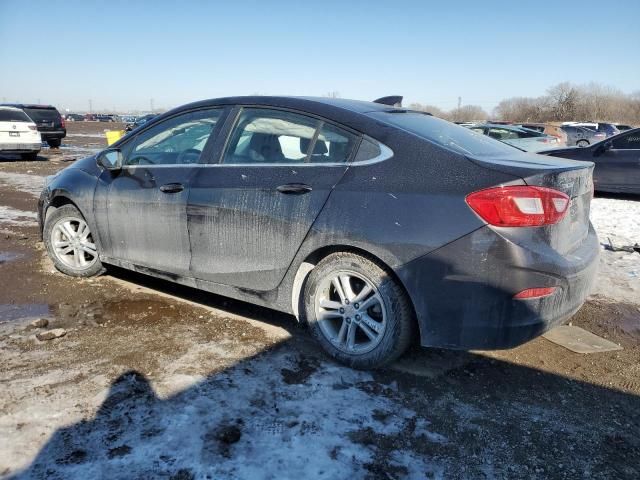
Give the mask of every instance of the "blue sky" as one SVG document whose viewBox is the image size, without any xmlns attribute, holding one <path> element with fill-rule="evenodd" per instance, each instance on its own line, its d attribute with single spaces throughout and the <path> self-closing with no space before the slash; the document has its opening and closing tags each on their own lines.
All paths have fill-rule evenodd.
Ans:
<svg viewBox="0 0 640 480">
<path fill-rule="evenodd" d="M 322 2 L 286 1 L 92 1 L 0 1 L 0 100 L 53 103 L 60 108 L 87 110 L 90 98 L 94 109 L 148 109 L 152 98 L 155 107 L 167 108 L 198 99 L 232 95 L 261 94 L 318 95 L 337 90 L 345 98 L 370 99 L 389 94 L 403 94 L 406 102 L 428 103 L 447 110 L 456 106 L 458 95 L 464 104 L 478 104 L 490 111 L 500 99 L 512 96 L 538 96 L 550 86 L 565 80 L 577 83 L 599 82 L 630 92 L 640 90 L 640 2 L 636 0 L 614 2 L 560 0 L 556 2 L 490 1 L 326 1 Z"/>
</svg>

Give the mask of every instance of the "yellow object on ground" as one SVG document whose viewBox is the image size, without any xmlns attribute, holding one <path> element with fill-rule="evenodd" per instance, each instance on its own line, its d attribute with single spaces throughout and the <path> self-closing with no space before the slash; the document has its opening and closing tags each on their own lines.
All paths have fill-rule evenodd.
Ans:
<svg viewBox="0 0 640 480">
<path fill-rule="evenodd" d="M 125 130 L 112 130 L 110 131 L 106 131 L 105 133 L 106 135 L 107 145 L 110 145 L 114 143 L 125 135 Z"/>
</svg>

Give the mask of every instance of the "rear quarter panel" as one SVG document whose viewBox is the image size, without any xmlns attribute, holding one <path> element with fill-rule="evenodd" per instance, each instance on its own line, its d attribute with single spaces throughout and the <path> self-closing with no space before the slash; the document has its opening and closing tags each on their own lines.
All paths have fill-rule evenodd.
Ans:
<svg viewBox="0 0 640 480">
<path fill-rule="evenodd" d="M 349 245 L 364 249 L 394 268 L 432 251 L 484 225 L 466 204 L 465 198 L 468 193 L 497 184 L 523 183 L 518 177 L 488 170 L 472 163 L 462 156 L 408 133 L 398 131 L 384 143 L 394 151 L 393 158 L 377 163 L 351 166 L 332 192 L 301 248 L 301 256 L 327 245 Z"/>
</svg>

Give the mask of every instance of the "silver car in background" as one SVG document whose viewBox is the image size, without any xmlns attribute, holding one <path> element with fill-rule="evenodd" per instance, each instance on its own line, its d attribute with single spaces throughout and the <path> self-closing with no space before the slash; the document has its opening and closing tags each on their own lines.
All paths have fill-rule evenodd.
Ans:
<svg viewBox="0 0 640 480">
<path fill-rule="evenodd" d="M 473 131 L 490 137 L 525 151 L 532 152 L 555 148 L 564 147 L 564 143 L 560 142 L 558 138 L 536 131 L 520 127 L 510 125 L 494 124 L 481 124 L 468 127 Z"/>
<path fill-rule="evenodd" d="M 586 127 L 567 125 L 559 127 L 565 132 L 567 136 L 566 146 L 569 147 L 573 146 L 582 147 L 586 147 L 594 143 L 598 142 L 607 138 L 606 133 L 596 131 Z"/>
</svg>

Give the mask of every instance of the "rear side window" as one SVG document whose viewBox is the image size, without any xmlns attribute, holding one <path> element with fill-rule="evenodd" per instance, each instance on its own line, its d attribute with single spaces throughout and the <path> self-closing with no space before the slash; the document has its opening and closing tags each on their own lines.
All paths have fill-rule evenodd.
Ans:
<svg viewBox="0 0 640 480">
<path fill-rule="evenodd" d="M 22 111 L 18 110 L 0 109 L 0 121 L 5 122 L 30 122 L 32 121 L 27 114 Z"/>
<path fill-rule="evenodd" d="M 471 131 L 464 127 L 427 115 L 415 112 L 401 112 L 397 113 L 387 112 L 371 112 L 370 116 L 378 120 L 417 135 L 441 146 L 464 155 L 491 156 L 512 154 L 519 149 Z"/>
<path fill-rule="evenodd" d="M 34 122 L 44 121 L 55 122 L 57 123 L 60 122 L 60 116 L 56 109 L 46 109 L 28 108 L 23 109 Z"/>
<path fill-rule="evenodd" d="M 347 131 L 318 119 L 291 112 L 261 108 L 243 108 L 231 134 L 223 160 L 223 164 L 274 164 L 287 163 L 294 164 L 317 163 L 342 163 L 347 160 L 354 146 L 356 137 Z"/>
<path fill-rule="evenodd" d="M 381 150 L 380 145 L 376 142 L 365 137 L 362 141 L 358 149 L 358 151 L 355 157 L 354 162 L 361 162 L 375 159 L 381 155 Z"/>
</svg>

